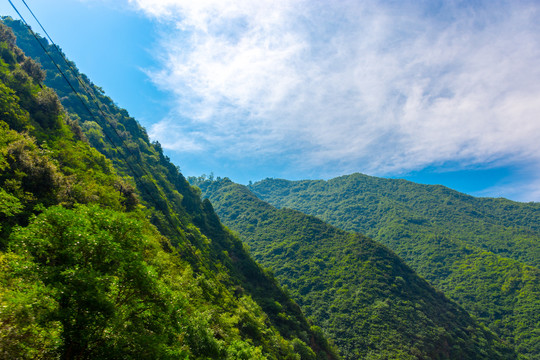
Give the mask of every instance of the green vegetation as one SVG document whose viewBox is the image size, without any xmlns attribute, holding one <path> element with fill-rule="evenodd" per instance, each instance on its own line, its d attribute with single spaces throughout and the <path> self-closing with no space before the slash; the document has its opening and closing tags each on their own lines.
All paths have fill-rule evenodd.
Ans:
<svg viewBox="0 0 540 360">
<path fill-rule="evenodd" d="M 388 249 L 370 239 L 356 233 L 349 233 L 331 226 L 316 218 L 291 209 L 278 209 L 260 200 L 244 186 L 232 183 L 228 178 L 212 181 L 201 178 L 190 178 L 212 202 L 224 223 L 240 233 L 250 247 L 255 258 L 273 271 L 282 284 L 286 285 L 292 296 L 301 306 L 307 315 L 333 338 L 345 359 L 491 359 L 516 358 L 515 354 L 491 333 L 478 324 L 461 308 L 431 287 Z"/>
<path fill-rule="evenodd" d="M 195 277 L 191 268 L 180 260 L 174 252 L 168 253 L 164 251 L 160 234 L 143 219 L 134 214 L 126 214 L 93 206 L 77 206 L 73 210 L 54 205 L 32 220 L 28 227 L 15 229 L 10 238 L 10 251 L 2 255 L 2 299 L 3 311 L 0 317 L 3 333 L 1 346 L 5 355 L 29 358 L 42 357 L 118 359 L 126 357 L 144 359 L 213 358 L 236 358 L 237 353 L 245 354 L 241 358 L 265 358 L 263 351 L 264 345 L 255 346 L 242 339 L 241 333 L 243 326 L 250 325 L 274 340 L 281 341 L 285 353 L 290 345 L 265 328 L 262 313 L 249 299 L 234 299 L 218 292 L 202 277 Z M 223 302 L 219 306 L 208 299 L 219 297 Z"/>
<path fill-rule="evenodd" d="M 263 218 L 251 224 L 264 240 L 265 224 L 273 235 L 284 235 L 283 246 L 296 236 L 288 253 L 277 253 L 268 258 L 287 276 L 290 292 L 325 330 L 311 324 L 276 279 L 253 260 L 238 237 L 221 224 L 210 201 L 200 199 L 200 190 L 189 183 L 163 153 L 159 143 L 150 141 L 146 132 L 125 110 L 120 108 L 70 62 L 68 67 L 53 47 L 40 38 L 82 97 L 77 97 L 25 27 L 19 22 L 6 17 L 0 25 L 0 358 L 51 358 L 80 359 L 95 358 L 338 359 L 324 332 L 343 338 L 343 353 L 349 358 L 362 355 L 372 358 L 512 358 L 512 352 L 455 306 L 416 277 L 400 260 L 362 236 L 347 234 L 293 211 L 282 211 L 280 224 Z M 399 205 L 397 200 L 377 202 L 377 219 L 366 213 L 358 221 L 372 229 L 365 231 L 393 248 L 418 271 L 477 316 L 524 355 L 539 355 L 538 342 L 538 206 L 529 212 L 514 203 L 493 201 L 462 208 L 446 222 L 467 225 L 439 233 L 445 224 L 431 213 L 431 200 L 414 194 L 410 204 L 429 204 L 422 214 Z M 296 264 L 293 255 L 306 233 L 285 233 L 294 229 L 290 222 L 304 222 L 313 246 L 305 248 L 317 258 Z M 479 222 L 460 215 L 465 211 L 479 211 L 490 212 L 482 227 L 471 229 Z M 358 324 L 340 315 L 367 301 L 367 307 L 359 310 Z M 457 200 L 450 197 L 447 209 L 458 208 Z M 392 246 L 396 239 L 402 240 L 403 251 Z M 337 273 L 323 272 L 326 261 Z M 318 237 L 319 231 L 328 232 L 328 241 Z M 324 249 L 335 255 L 333 260 L 325 258 Z M 340 283 L 332 280 L 337 275 L 343 276 Z M 347 200 L 341 196 L 335 207 Z M 354 267 L 359 258 L 364 267 Z M 231 203 L 231 212 L 240 211 Z M 310 193 L 302 201 L 311 202 Z M 354 215 L 354 207 L 344 212 Z M 347 291 L 355 285 L 359 292 Z M 318 207 L 333 206 L 331 201 Z M 432 228 L 425 228 L 427 217 Z M 332 304 L 329 295 L 339 300 Z"/>
<path fill-rule="evenodd" d="M 49 64 L 39 64 L 24 54 L 15 44 L 15 37 L 8 27 L 0 24 L 0 358 L 37 359 L 337 359 L 333 349 L 321 332 L 307 322 L 298 306 L 246 252 L 240 240 L 222 226 L 208 201 L 204 201 L 163 154 L 158 144 L 149 142 L 143 128 L 101 93 L 107 118 L 94 117 L 60 103 L 70 98 L 65 83 L 60 90 L 61 98 L 42 83 L 45 73 L 57 81 Z M 5 17 L 5 22 L 25 32 L 22 38 L 28 40 L 27 30 L 19 23 Z M 116 146 L 107 142 L 105 133 L 116 136 Z"/>
<path fill-rule="evenodd" d="M 516 349 L 523 358 L 537 359 L 540 355 L 540 235 L 540 203 L 519 203 L 503 199 L 487 199 L 468 196 L 441 186 L 420 185 L 403 180 L 382 179 L 359 174 L 354 174 L 325 181 L 292 181 L 268 179 L 254 184 L 249 187 L 257 196 L 275 206 L 295 209 L 318 217 L 345 230 L 362 232 L 395 251 L 405 262 L 437 288 L 454 300 Z"/>
</svg>

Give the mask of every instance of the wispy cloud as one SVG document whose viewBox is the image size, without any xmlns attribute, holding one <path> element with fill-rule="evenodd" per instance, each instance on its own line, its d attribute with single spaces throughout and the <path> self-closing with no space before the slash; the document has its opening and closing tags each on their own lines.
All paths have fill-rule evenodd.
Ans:
<svg viewBox="0 0 540 360">
<path fill-rule="evenodd" d="M 181 127 L 168 118 L 150 130 L 167 148 L 182 151 L 204 150 L 237 157 L 278 156 L 290 159 L 291 166 L 318 169 L 321 176 L 357 171 L 375 174 L 393 174 L 451 161 L 467 166 L 473 164 L 500 165 L 510 161 L 532 161 L 540 165 L 540 66 L 540 5 L 534 1 L 480 1 L 470 5 L 465 2 L 323 1 L 217 0 L 195 1 L 173 0 L 129 0 L 132 4 L 148 15 L 168 24 L 172 32 L 163 36 L 161 70 L 151 74 L 156 84 L 177 95 L 177 116 L 183 120 Z M 175 136 L 189 138 L 189 142 L 171 140 Z"/>
</svg>

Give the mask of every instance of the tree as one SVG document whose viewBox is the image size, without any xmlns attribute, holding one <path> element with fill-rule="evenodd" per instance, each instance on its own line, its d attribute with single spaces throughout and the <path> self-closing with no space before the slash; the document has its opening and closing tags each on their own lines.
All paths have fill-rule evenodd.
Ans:
<svg viewBox="0 0 540 360">
<path fill-rule="evenodd" d="M 156 276 L 156 269 L 148 264 L 145 257 L 160 248 L 154 237 L 156 232 L 144 228 L 141 222 L 129 215 L 93 206 L 79 206 L 72 210 L 56 206 L 48 209 L 40 215 L 26 228 L 20 228 L 12 234 L 11 249 L 40 269 L 42 282 L 57 302 L 57 310 L 49 314 L 49 318 L 60 323 L 62 344 L 58 351 L 63 359 L 114 358 L 128 354 L 141 358 L 164 358 L 165 353 L 174 354 L 174 341 L 170 337 L 175 331 L 167 331 L 168 327 L 178 327 L 180 318 L 171 317 L 171 312 L 180 310 L 173 300 L 165 301 L 164 286 Z"/>
</svg>

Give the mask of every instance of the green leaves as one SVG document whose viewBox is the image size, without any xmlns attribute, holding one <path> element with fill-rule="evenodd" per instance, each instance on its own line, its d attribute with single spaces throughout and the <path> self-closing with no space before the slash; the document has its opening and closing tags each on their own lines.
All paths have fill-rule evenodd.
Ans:
<svg viewBox="0 0 540 360">
<path fill-rule="evenodd" d="M 18 106 L 19 98 L 15 95 L 15 91 L 4 84 L 5 83 L 0 82 L 0 115 L 2 120 L 10 124 L 11 124 L 12 128 L 20 131 L 26 128 L 29 124 L 29 115 Z"/>
<path fill-rule="evenodd" d="M 25 256 L 11 253 L 0 253 L 0 358 L 36 359 L 41 358 L 53 358 L 56 350 L 60 344 L 60 334 L 62 327 L 60 322 L 51 319 L 51 315 L 57 311 L 58 305 L 54 298 L 54 291 L 46 286 L 39 278 L 39 267 Z"/>
<path fill-rule="evenodd" d="M 0 189 L 0 214 L 7 217 L 11 217 L 22 212 L 23 206 L 18 198 L 8 193 L 4 189 Z"/>
<path fill-rule="evenodd" d="M 264 321 L 256 314 L 261 311 L 248 297 L 235 304 L 228 300 L 219 305 L 208 300 L 210 295 L 201 285 L 206 280 L 194 277 L 188 265 L 175 262 L 175 256 L 164 252 L 160 244 L 161 238 L 155 229 L 142 218 L 94 206 L 79 206 L 71 210 L 56 206 L 47 209 L 27 226 L 13 231 L 10 243 L 11 253 L 2 254 L 3 274 L 2 290 L 11 288 L 0 297 L 5 309 L 0 315 L 0 328 L 6 332 L 1 341 L 23 358 L 25 354 L 54 353 L 63 358 L 72 359 L 100 358 L 175 359 L 184 357 L 221 359 L 226 358 L 253 358 L 266 359 L 261 348 L 243 341 L 240 336 L 247 323 L 256 333 L 264 333 L 268 339 L 280 340 L 276 335 L 266 331 Z M 9 325 L 26 318 L 29 327 L 19 324 Z M 212 296 L 228 296 L 218 292 Z"/>
<path fill-rule="evenodd" d="M 540 203 L 520 203 L 502 199 L 475 198 L 444 187 L 415 184 L 404 180 L 376 178 L 360 174 L 353 174 L 325 181 L 290 181 L 268 179 L 254 184 L 249 188 L 263 199 L 279 207 L 288 207 L 316 216 L 342 229 L 365 233 L 393 250 L 424 278 L 462 306 L 506 342 L 513 345 L 522 356 L 533 358 L 539 357 L 538 347 L 530 345 L 536 341 L 540 323 L 530 324 L 524 319 L 531 314 L 529 309 L 537 307 L 536 298 L 540 298 L 540 291 L 535 284 L 540 283 Z"/>
<path fill-rule="evenodd" d="M 476 323 L 465 311 L 432 288 L 409 268 L 394 254 L 383 246 L 359 234 L 346 232 L 333 227 L 314 217 L 289 209 L 277 209 L 258 199 L 245 187 L 224 179 L 215 181 L 200 181 L 196 183 L 212 202 L 220 217 L 226 224 L 243 236 L 257 260 L 272 270 L 279 281 L 287 286 L 293 299 L 298 302 L 309 317 L 333 339 L 345 359 L 372 358 L 412 359 L 445 357 L 467 359 L 513 358 L 514 354 L 492 334 Z M 325 204 L 329 209 L 333 204 Z"/>
<path fill-rule="evenodd" d="M 107 339 L 107 334 L 123 333 L 124 343 L 132 331 L 143 331 L 144 329 L 125 330 L 125 324 L 118 323 L 119 317 L 126 313 L 164 310 L 159 307 L 159 287 L 156 283 L 152 269 L 144 261 L 143 252 L 148 250 L 149 240 L 143 233 L 140 223 L 122 214 L 104 210 L 97 207 L 79 207 L 74 210 L 69 210 L 59 207 L 52 207 L 39 216 L 26 228 L 14 232 L 12 236 L 11 247 L 14 252 L 29 257 L 41 271 L 40 279 L 48 287 L 54 289 L 59 310 L 53 317 L 62 324 L 63 354 L 93 353 L 103 346 L 115 348 Z M 130 323 L 138 322 L 135 316 Z"/>
<path fill-rule="evenodd" d="M 73 114 L 66 114 L 54 92 L 40 84 L 42 73 L 14 44 L 4 25 L 0 23 L 0 33 L 5 35 L 4 56 L 10 63 L 0 62 L 0 81 L 3 85 L 7 126 L 0 123 L 0 128 L 7 137 L 0 137 L 0 186 L 3 247 L 8 245 L 17 257 L 33 265 L 30 274 L 12 275 L 33 283 L 39 283 L 49 295 L 54 306 L 44 312 L 59 328 L 54 337 L 54 344 L 46 348 L 55 356 L 70 359 L 89 358 L 192 359 L 299 359 L 298 351 L 311 354 L 297 344 L 297 352 L 291 341 L 297 337 L 314 348 L 319 357 L 337 359 L 330 346 L 319 339 L 312 341 L 309 325 L 299 308 L 255 262 L 244 249 L 241 242 L 220 223 L 210 203 L 201 201 L 200 196 L 164 154 L 158 143 L 150 143 L 145 130 L 82 74 L 66 72 L 78 89 L 82 89 L 72 75 L 80 77 L 98 98 L 100 112 L 84 93 L 82 98 L 97 116 L 90 115 L 67 85 L 21 23 L 4 18 L 17 32 L 17 42 L 37 58 L 48 74 L 45 85 L 55 86 L 64 107 Z M 39 343 L 27 341 L 24 346 L 41 351 Z M 29 132 L 26 136 L 13 132 L 25 129 Z M 159 227 L 160 235 L 145 217 Z M 54 58 L 61 56 L 51 48 Z M 46 323 L 33 322 L 38 328 Z"/>
</svg>

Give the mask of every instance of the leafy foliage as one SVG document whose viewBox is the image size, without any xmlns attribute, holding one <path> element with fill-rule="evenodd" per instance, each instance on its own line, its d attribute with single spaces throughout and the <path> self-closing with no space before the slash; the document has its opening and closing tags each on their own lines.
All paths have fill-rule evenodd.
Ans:
<svg viewBox="0 0 540 360">
<path fill-rule="evenodd" d="M 51 83 L 58 85 L 62 98 L 42 84 L 41 66 L 50 75 L 51 64 L 35 64 L 15 44 L 15 38 L 7 26 L 0 24 L 0 109 L 2 113 L 0 131 L 0 357 L 27 359 L 41 358 L 86 359 L 150 358 L 237 359 L 300 359 L 304 358 L 333 359 L 338 358 L 324 337 L 310 327 L 299 308 L 245 251 L 240 240 L 222 226 L 209 203 L 201 201 L 199 195 L 162 153 L 159 143 L 150 144 L 144 130 L 123 110 L 118 108 L 84 77 L 104 102 L 100 106 L 113 108 L 99 124 L 81 119 L 89 113 L 76 113 L 65 84 L 60 85 L 54 75 Z M 23 32 L 23 42 L 30 39 L 27 31 L 19 22 L 3 19 Z M 107 136 L 118 132 L 122 146 L 105 141 Z M 268 306 L 278 301 L 283 304 L 278 310 Z"/>
<path fill-rule="evenodd" d="M 260 198 L 278 207 L 292 208 L 318 217 L 345 230 L 363 232 L 392 249 L 428 281 L 462 306 L 506 341 L 512 344 L 522 356 L 533 359 L 539 357 L 540 331 L 540 270 L 540 203 L 518 203 L 504 199 L 474 198 L 443 187 L 416 184 L 403 180 L 382 179 L 359 174 L 354 174 L 325 181 L 292 181 L 269 179 L 254 184 L 249 188 Z"/>
<path fill-rule="evenodd" d="M 245 187 L 224 179 L 213 181 L 190 178 L 212 202 L 223 221 L 241 234 L 250 247 L 256 259 L 273 271 L 308 315 L 334 339 L 344 359 L 371 359 L 388 358 L 397 359 L 441 358 L 477 359 L 512 358 L 516 355 L 488 331 L 471 319 L 465 311 L 436 291 L 417 275 L 394 254 L 383 246 L 359 234 L 342 231 L 315 218 L 290 209 L 277 209 L 258 199 Z"/>
<path fill-rule="evenodd" d="M 234 358 L 238 352 L 249 358 L 267 358 L 263 350 L 241 339 L 242 329 L 246 323 L 282 345 L 281 351 L 290 351 L 292 347 L 266 328 L 261 312 L 248 297 L 235 302 L 232 297 L 221 298 L 220 304 L 208 299 L 224 296 L 206 285 L 207 279 L 195 277 L 190 267 L 178 258 L 174 251 L 170 254 L 164 251 L 160 234 L 136 214 L 126 214 L 93 206 L 78 206 L 72 210 L 56 206 L 48 209 L 37 217 L 28 227 L 15 230 L 12 235 L 10 245 L 12 251 L 4 255 L 7 271 L 3 271 L 5 282 L 17 283 L 1 299 L 7 304 L 0 320 L 4 328 L 13 320 L 31 319 L 32 329 L 14 327 L 27 336 L 21 337 L 18 333 L 5 335 L 2 340 L 13 347 L 17 346 L 33 350 L 28 355 L 38 353 L 76 359 L 88 358 L 115 359 L 127 357 L 140 359 L 213 358 L 219 359 Z M 28 297 L 27 288 L 32 288 L 34 297 Z"/>
<path fill-rule="evenodd" d="M 189 259 L 195 271 L 200 272 L 211 278 L 213 273 L 226 274 L 220 281 L 252 296 L 268 315 L 271 322 L 288 338 L 300 337 L 304 342 L 318 348 L 320 353 L 331 358 L 335 356 L 331 348 L 313 343 L 315 336 L 299 308 L 279 287 L 276 281 L 268 277 L 243 248 L 242 242 L 221 225 L 210 204 L 201 201 L 199 192 L 190 186 L 179 170 L 164 154 L 159 143 L 151 143 L 145 130 L 125 110 L 121 109 L 83 74 L 79 73 L 75 65 L 71 61 L 68 68 L 60 55 L 45 39 L 39 38 L 82 96 L 83 102 L 75 95 L 23 25 L 9 18 L 4 18 L 4 22 L 12 28 L 17 36 L 17 43 L 29 55 L 38 61 L 47 74 L 45 83 L 56 91 L 64 106 L 81 127 L 87 140 L 107 158 L 113 162 L 115 168 L 136 190 L 140 200 L 150 211 L 151 222 L 177 247 L 184 258 Z M 269 305 L 268 297 L 281 303 L 284 308 L 278 309 Z M 84 87 L 76 80 L 76 76 L 82 80 Z"/>
</svg>

